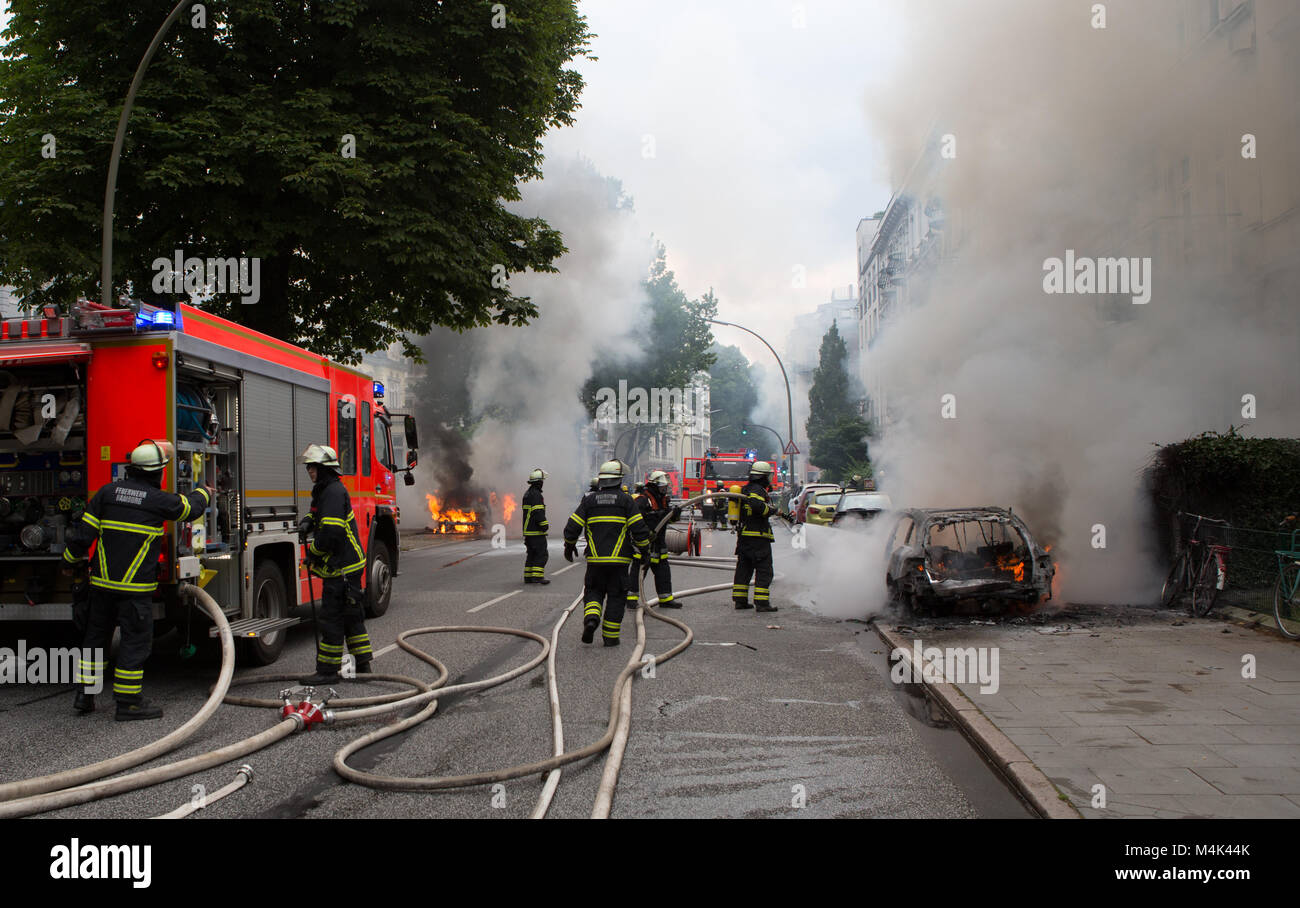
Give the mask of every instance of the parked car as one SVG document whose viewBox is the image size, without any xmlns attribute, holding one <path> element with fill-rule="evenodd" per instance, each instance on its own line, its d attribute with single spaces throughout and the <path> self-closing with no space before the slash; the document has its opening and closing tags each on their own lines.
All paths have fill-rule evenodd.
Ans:
<svg viewBox="0 0 1300 908">
<path fill-rule="evenodd" d="M 888 559 L 886 583 L 892 601 L 926 614 L 949 609 L 960 600 L 976 600 L 985 609 L 999 602 L 1037 603 L 1044 598 L 1050 599 L 1054 565 L 1049 549 L 1039 545 L 1023 521 L 1009 509 L 991 507 L 947 509 L 909 509 L 900 514 L 887 547 Z"/>
<path fill-rule="evenodd" d="M 829 525 L 835 513 L 837 504 L 842 496 L 843 490 L 839 488 L 835 488 L 828 490 L 818 490 L 813 492 L 805 511 L 805 522 L 825 526 Z"/>
<path fill-rule="evenodd" d="M 891 510 L 892 504 L 887 494 L 876 492 L 869 492 L 846 489 L 836 503 L 830 524 L 842 528 L 861 528 L 877 518 L 881 513 Z"/>
<path fill-rule="evenodd" d="M 806 509 L 815 493 L 826 491 L 838 491 L 840 487 L 832 483 L 809 483 L 801 488 L 796 498 L 791 502 L 790 513 L 795 523 L 803 523 L 806 519 Z"/>
</svg>

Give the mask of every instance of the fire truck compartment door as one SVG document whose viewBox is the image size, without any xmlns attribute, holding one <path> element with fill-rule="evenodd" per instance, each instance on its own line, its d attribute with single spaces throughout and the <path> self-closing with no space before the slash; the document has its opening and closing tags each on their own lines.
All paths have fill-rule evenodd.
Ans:
<svg viewBox="0 0 1300 908">
<path fill-rule="evenodd" d="M 312 443 L 323 444 L 328 443 L 330 410 L 328 393 L 301 386 L 294 386 L 293 450 L 295 457 Z M 295 475 L 299 494 L 297 498 L 299 519 L 310 511 L 310 496 L 312 485 L 305 469 L 299 466 Z"/>
<path fill-rule="evenodd" d="M 31 364 L 42 364 L 58 362 L 84 361 L 90 359 L 91 347 L 86 343 L 60 343 L 35 342 L 0 346 L 0 369 Z"/>
<path fill-rule="evenodd" d="M 283 512 L 295 508 L 296 451 L 294 447 L 294 389 L 291 383 L 253 373 L 246 373 L 244 380 L 242 443 L 247 508 L 256 516 L 265 516 L 271 508 Z"/>
</svg>

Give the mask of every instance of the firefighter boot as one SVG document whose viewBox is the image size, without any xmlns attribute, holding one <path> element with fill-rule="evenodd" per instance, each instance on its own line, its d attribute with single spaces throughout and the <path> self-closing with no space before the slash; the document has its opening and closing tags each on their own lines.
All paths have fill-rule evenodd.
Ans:
<svg viewBox="0 0 1300 908">
<path fill-rule="evenodd" d="M 95 711 L 95 696 L 92 694 L 88 694 L 83 691 L 78 691 L 75 697 L 73 706 L 75 711 L 82 714 L 87 714 Z"/>
<path fill-rule="evenodd" d="M 355 670 L 357 674 L 369 674 L 373 673 L 373 670 L 370 659 L 363 662 L 359 661 L 356 663 Z"/>
<path fill-rule="evenodd" d="M 549 585 L 551 581 L 543 576 L 539 576 L 534 579 L 535 583 L 542 585 Z"/>
<path fill-rule="evenodd" d="M 735 599 L 734 602 L 735 609 L 740 610 L 753 608 L 753 606 L 746 600 Z"/>
<path fill-rule="evenodd" d="M 118 700 L 115 717 L 116 721 L 150 720 L 162 718 L 163 713 L 162 709 L 152 705 L 147 700 L 128 701 Z"/>
<path fill-rule="evenodd" d="M 321 687 L 339 683 L 342 678 L 338 671 L 328 672 L 323 672 L 318 670 L 315 674 L 297 679 L 303 686 Z"/>
<path fill-rule="evenodd" d="M 593 616 L 588 616 L 584 621 L 584 627 L 582 635 L 582 642 L 588 644 L 593 642 L 595 631 L 599 625 L 600 618 Z"/>
<path fill-rule="evenodd" d="M 756 612 L 774 612 L 778 611 L 778 607 L 774 606 L 767 602 L 760 602 L 755 605 Z"/>
</svg>

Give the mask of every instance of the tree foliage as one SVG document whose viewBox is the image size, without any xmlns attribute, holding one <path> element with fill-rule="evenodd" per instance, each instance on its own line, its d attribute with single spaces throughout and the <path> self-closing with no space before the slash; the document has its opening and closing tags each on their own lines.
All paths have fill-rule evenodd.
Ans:
<svg viewBox="0 0 1300 908">
<path fill-rule="evenodd" d="M 505 204 L 519 198 L 518 183 L 540 176 L 542 135 L 573 120 L 583 79 L 565 64 L 586 53 L 590 36 L 573 0 L 514 0 L 502 15 L 483 2 L 406 3 L 395 0 L 209 0 L 202 28 L 189 10 L 170 31 L 145 76 L 129 126 L 118 182 L 114 242 L 114 288 L 147 297 L 158 257 L 260 258 L 261 301 L 242 306 L 236 294 L 219 295 L 204 307 L 277 337 L 347 360 L 402 338 L 408 355 L 419 355 L 402 334 L 422 335 L 438 324 L 460 329 L 494 323 L 523 325 L 538 312 L 531 300 L 511 293 L 507 276 L 526 270 L 549 271 L 564 248 L 561 236 L 543 220 L 510 212 Z M 98 298 L 101 209 L 109 154 L 121 106 L 136 67 L 170 5 L 146 0 L 13 0 L 0 69 L 0 283 L 14 283 L 29 302 L 67 304 L 82 294 Z"/>
<path fill-rule="evenodd" d="M 811 447 L 809 454 L 811 461 L 835 478 L 844 478 L 840 475 L 852 464 L 868 460 L 868 447 L 865 439 L 870 430 L 869 424 L 861 419 L 857 402 L 852 398 L 846 365 L 848 357 L 846 344 L 833 322 L 821 343 L 819 362 L 809 394 L 810 415 L 805 425 Z"/>
</svg>

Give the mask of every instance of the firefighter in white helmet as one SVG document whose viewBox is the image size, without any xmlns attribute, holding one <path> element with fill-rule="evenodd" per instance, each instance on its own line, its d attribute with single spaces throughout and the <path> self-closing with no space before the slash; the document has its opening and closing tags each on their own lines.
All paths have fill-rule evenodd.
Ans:
<svg viewBox="0 0 1300 908">
<path fill-rule="evenodd" d="M 113 687 L 117 721 L 161 718 L 162 710 L 143 699 L 143 665 L 151 651 L 153 635 L 153 600 L 165 521 L 186 522 L 202 517 L 213 495 L 212 488 L 201 488 L 182 496 L 161 489 L 162 480 L 173 453 L 170 442 L 145 439 L 132 451 L 125 478 L 101 486 L 87 505 L 79 521 L 69 529 L 62 558 L 70 566 L 82 564 L 92 544 L 97 543 L 96 556 L 90 571 L 89 609 L 77 682 L 83 686 L 76 696 L 73 707 L 84 714 L 94 710 L 94 694 L 102 688 L 105 663 L 98 658 L 109 646 L 115 626 L 121 628 L 121 640 L 116 662 Z"/>
<path fill-rule="evenodd" d="M 635 555 L 629 573 L 626 599 L 628 608 L 637 608 L 639 601 L 639 589 L 641 580 L 647 569 L 653 573 L 659 608 L 680 608 L 682 604 L 674 599 L 666 539 L 667 525 L 651 541 L 646 551 Z M 635 503 L 651 534 L 665 517 L 671 517 L 670 522 L 681 518 L 681 508 L 671 506 L 669 497 L 670 485 L 667 474 L 657 469 L 648 476 L 642 493 L 636 497 Z"/>
<path fill-rule="evenodd" d="M 523 533 L 526 552 L 524 571 L 524 582 L 546 585 L 551 582 L 545 576 L 545 566 L 549 557 L 547 547 L 548 524 L 543 495 L 543 484 L 548 475 L 544 470 L 538 468 L 531 471 L 528 477 L 528 489 L 522 499 L 523 517 Z"/>
<path fill-rule="evenodd" d="M 754 608 L 759 612 L 772 612 L 778 609 L 770 604 L 770 585 L 774 575 L 772 555 L 773 534 L 769 519 L 774 510 L 769 501 L 768 492 L 773 473 L 770 463 L 756 460 L 751 467 L 749 481 L 740 493 L 745 497 L 740 501 L 738 520 L 737 565 L 733 581 L 733 601 L 736 609 Z M 748 600 L 750 577 L 754 578 L 754 600 L 752 606 Z"/>
<path fill-rule="evenodd" d="M 582 637 L 584 643 L 592 643 L 596 627 L 601 626 L 604 646 L 619 646 L 620 630 L 625 608 L 625 585 L 634 546 L 643 552 L 649 542 L 649 532 L 633 500 L 622 487 L 623 465 L 618 461 L 608 461 L 601 465 L 596 490 L 585 495 L 568 521 L 563 532 L 565 559 L 572 562 L 576 555 L 576 542 L 580 534 L 585 535 L 587 564 L 584 589 L 584 627 Z"/>
<path fill-rule="evenodd" d="M 348 492 L 339 478 L 337 452 L 328 445 L 312 444 L 299 457 L 314 484 L 311 495 L 311 512 L 299 525 L 300 534 L 312 536 L 306 545 L 308 569 L 322 581 L 319 639 L 315 674 L 302 679 L 302 683 L 317 686 L 339 681 L 345 645 L 354 658 L 357 673 L 370 673 L 373 650 L 364 622 L 364 601 L 360 582 L 366 559 Z"/>
</svg>

